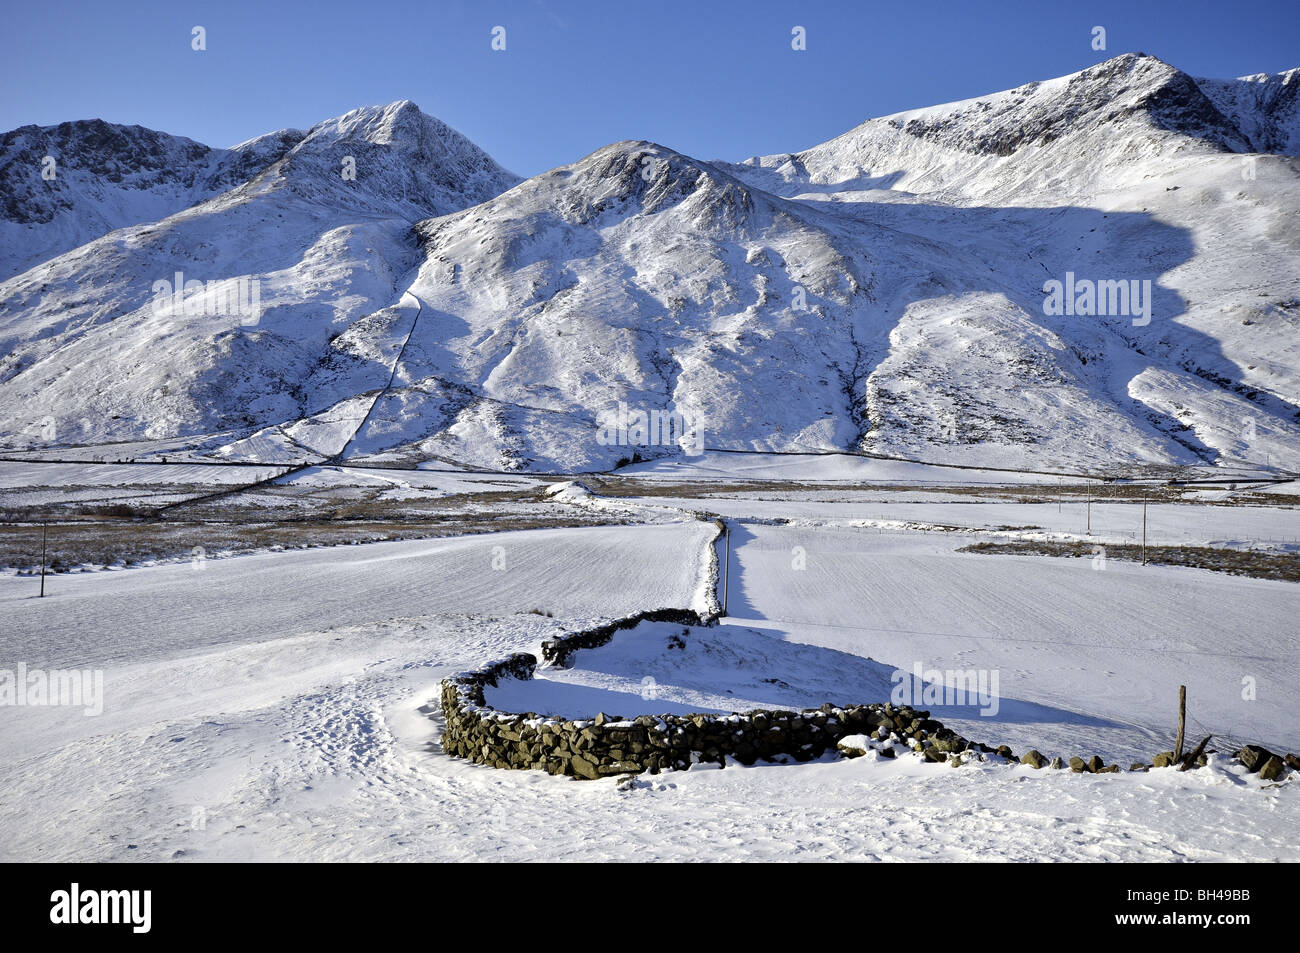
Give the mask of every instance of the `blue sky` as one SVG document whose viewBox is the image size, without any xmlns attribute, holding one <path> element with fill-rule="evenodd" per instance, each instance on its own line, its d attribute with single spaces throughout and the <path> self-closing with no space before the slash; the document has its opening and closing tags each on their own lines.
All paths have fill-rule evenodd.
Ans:
<svg viewBox="0 0 1300 953">
<path fill-rule="evenodd" d="M 582 2 L 561 0 L 283 3 L 230 0 L 226 2 L 42 3 L 7 3 L 3 15 L 5 56 L 0 59 L 0 129 L 96 117 L 156 128 L 222 147 L 283 127 L 305 127 L 358 106 L 410 99 L 462 131 L 518 174 L 533 175 L 621 139 L 648 138 L 703 159 L 795 151 L 826 140 L 873 116 L 959 99 L 1069 73 L 1123 52 L 1144 51 L 1195 75 L 1222 77 L 1300 67 L 1300 4 L 1294 0 L 1252 0 L 1248 3 L 1162 2 L 1018 3 L 963 0 L 910 3 L 850 2 Z M 806 27 L 807 51 L 791 50 L 791 29 Z M 191 50 L 191 28 L 205 27 L 207 51 Z M 1091 30 L 1106 27 L 1107 50 L 1093 51 Z M 505 26 L 506 50 L 491 50 L 494 26 Z"/>
</svg>

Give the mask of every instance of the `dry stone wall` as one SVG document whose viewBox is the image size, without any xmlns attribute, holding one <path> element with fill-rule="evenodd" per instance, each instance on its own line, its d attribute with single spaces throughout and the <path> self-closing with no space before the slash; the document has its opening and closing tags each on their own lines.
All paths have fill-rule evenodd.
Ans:
<svg viewBox="0 0 1300 953">
<path fill-rule="evenodd" d="M 839 707 L 829 704 L 806 710 L 759 710 L 734 714 L 646 715 L 626 719 L 601 713 L 590 719 L 565 719 L 530 713 L 501 712 L 487 705 L 484 690 L 506 678 L 531 679 L 539 662 L 533 654 L 519 653 L 492 662 L 482 668 L 446 679 L 442 684 L 441 704 L 446 724 L 441 743 L 447 753 L 499 768 L 542 769 L 554 774 L 590 779 L 611 775 L 681 769 L 702 761 L 722 764 L 730 757 L 743 764 L 775 759 L 812 760 L 833 749 L 845 736 L 874 733 L 880 737 L 921 735 L 935 751 L 959 752 L 972 745 L 930 718 L 928 712 L 891 704 Z M 717 621 L 688 610 L 660 608 L 542 643 L 543 658 L 552 665 L 569 666 L 575 651 L 607 644 L 616 633 L 649 621 L 705 626 Z"/>
</svg>

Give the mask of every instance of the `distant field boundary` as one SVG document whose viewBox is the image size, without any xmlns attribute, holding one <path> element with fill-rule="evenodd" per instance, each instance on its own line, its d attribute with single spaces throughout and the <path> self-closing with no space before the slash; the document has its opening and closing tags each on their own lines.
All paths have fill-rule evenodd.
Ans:
<svg viewBox="0 0 1300 953">
<path fill-rule="evenodd" d="M 1263 579 L 1300 583 L 1300 554 L 1272 553 L 1214 547 L 1179 546 L 1153 546 L 1145 547 L 1145 561 L 1150 564 L 1187 567 Z M 1011 555 L 1044 555 L 1058 557 L 1086 557 L 1106 559 L 1137 563 L 1143 562 L 1143 547 L 1134 543 L 1106 544 L 1077 541 L 1053 541 L 1022 540 L 1007 542 L 979 542 L 960 548 L 958 552 Z"/>
</svg>

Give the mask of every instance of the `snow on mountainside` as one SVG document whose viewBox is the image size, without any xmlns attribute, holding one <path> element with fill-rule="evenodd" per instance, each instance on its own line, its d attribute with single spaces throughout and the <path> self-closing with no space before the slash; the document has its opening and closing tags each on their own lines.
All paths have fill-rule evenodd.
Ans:
<svg viewBox="0 0 1300 953">
<path fill-rule="evenodd" d="M 335 207 L 352 207 L 390 214 L 397 211 L 411 220 L 445 214 L 488 200 L 519 181 L 456 130 L 425 114 L 411 101 L 400 101 L 384 107 L 361 108 L 314 126 L 288 154 L 268 172 L 298 196 Z M 342 173 L 347 157 L 355 163 L 355 181 L 345 178 Z"/>
<path fill-rule="evenodd" d="M 517 181 L 457 133 L 405 102 L 355 112 L 313 128 L 290 151 L 246 183 L 162 220 L 113 232 L 0 284 L 0 390 L 24 409 L 4 430 L 37 443 L 92 443 L 252 429 L 306 417 L 340 400 L 382 387 L 413 310 L 403 306 L 402 276 L 419 262 L 411 227 L 417 219 L 466 206 Z M 233 283 L 256 278 L 260 301 L 256 313 L 224 314 L 214 294 L 188 298 L 180 312 L 158 310 L 155 283 L 173 281 L 179 271 L 184 281 Z M 345 156 L 355 162 L 355 178 L 343 178 Z"/>
<path fill-rule="evenodd" d="M 1197 79 L 1196 83 L 1222 114 L 1231 118 L 1250 147 L 1248 151 L 1300 155 L 1300 70 L 1293 69 L 1275 75 L 1258 74 L 1234 80 Z"/>
<path fill-rule="evenodd" d="M 1056 463 L 1127 459 L 1169 464 L 1240 460 L 1296 468 L 1300 463 L 1300 344 L 1300 237 L 1292 224 L 1300 201 L 1300 162 L 1283 155 L 1241 155 L 1260 142 L 1296 144 L 1300 133 L 1294 98 L 1298 71 L 1234 81 L 1194 80 L 1153 57 L 1129 54 L 1066 77 L 962 102 L 877 119 L 803 153 L 754 159 L 726 168 L 749 183 L 798 200 L 820 203 L 847 217 L 892 227 L 978 256 L 979 270 L 998 277 L 980 294 L 916 301 L 900 316 L 888 355 L 865 382 L 874 425 L 864 449 L 950 462 Z M 1094 281 L 1151 281 L 1151 315 L 1044 315 L 1044 281 L 1067 281 L 1067 274 Z M 1093 410 L 1078 403 L 1080 393 L 1101 398 L 1145 432 L 1138 441 L 1104 423 L 1101 444 L 1083 428 Z M 1039 336 L 1047 347 L 1022 347 Z"/>
<path fill-rule="evenodd" d="M 47 127 L 26 126 L 0 136 L 0 191 L 5 197 L 0 209 L 0 281 L 117 228 L 158 220 L 241 183 L 264 170 L 304 137 L 300 130 L 282 130 L 227 149 L 214 149 L 196 142 L 139 127 L 88 120 Z"/>
<path fill-rule="evenodd" d="M 834 139 L 799 153 L 751 158 L 733 170 L 758 186 L 782 195 L 887 189 L 943 197 L 946 201 L 1021 204 L 1031 195 L 1090 200 L 1101 194 L 1141 182 L 1152 164 L 1194 154 L 1265 152 L 1295 155 L 1300 144 L 1300 115 L 1295 102 L 1300 71 L 1232 81 L 1197 80 L 1152 56 L 1127 54 L 1074 74 L 982 97 L 872 119 Z"/>
<path fill-rule="evenodd" d="M 1007 452 L 1019 463 L 1021 446 L 1043 445 L 1054 460 L 1080 464 L 1099 455 L 1171 462 L 1185 450 L 1145 420 L 1134 420 L 1128 395 L 1106 393 L 1104 374 L 1091 370 L 1063 334 L 1015 302 L 1018 290 L 989 275 L 977 255 L 871 221 L 850 219 L 746 187 L 726 173 L 649 142 L 620 143 L 517 187 L 488 205 L 420 225 L 426 260 L 411 289 L 426 305 L 397 369 L 400 386 L 381 399 L 358 440 L 357 450 L 384 451 L 424 438 L 398 459 L 438 457 L 494 467 L 607 468 L 639 448 L 601 440 L 601 424 L 627 409 L 679 414 L 707 447 L 764 450 L 821 450 L 856 446 L 869 429 L 944 442 L 947 422 L 961 420 L 961 445 L 972 443 L 969 421 L 978 420 L 980 453 Z M 863 381 L 917 347 L 922 352 L 902 376 L 920 388 L 863 390 Z M 682 452 L 677 445 L 652 437 L 642 456 Z M 1093 331 L 1092 354 L 1126 347 Z M 1051 389 L 1056 412 L 1045 413 L 1040 394 Z M 963 228 L 980 231 L 986 224 L 978 216 Z"/>
<path fill-rule="evenodd" d="M 439 456 L 483 465 L 606 468 L 635 449 L 598 438 L 601 422 L 617 416 L 620 402 L 632 409 L 681 414 L 682 425 L 665 440 L 640 449 L 644 455 L 681 452 L 672 437 L 702 426 L 706 443 L 783 449 L 795 443 L 829 448 L 855 440 L 851 386 L 861 372 L 853 338 L 873 297 L 873 242 L 887 240 L 879 228 L 843 234 L 825 214 L 751 189 L 724 173 L 651 142 L 626 142 L 607 147 L 576 163 L 528 181 L 488 204 L 419 225 L 424 261 L 411 289 L 426 306 L 397 371 L 401 386 L 384 397 L 358 441 L 358 449 L 376 451 L 422 437 L 416 456 Z M 792 310 L 794 287 L 806 289 L 809 311 Z M 899 259 L 907 256 L 906 242 L 894 250 Z"/>
<path fill-rule="evenodd" d="M 65 123 L 49 127 L 26 126 L 0 136 L 0 180 L 5 198 L 0 210 L 0 281 L 118 228 L 160 220 L 243 184 L 277 164 L 275 175 L 306 197 L 347 205 L 354 205 L 359 190 L 349 187 L 340 174 L 343 155 L 353 155 L 358 183 L 383 179 L 385 199 L 403 203 L 408 217 L 420 218 L 477 204 L 517 181 L 457 132 L 405 100 L 385 107 L 358 109 L 308 130 L 283 130 L 222 150 L 156 131 L 95 120 Z"/>
<path fill-rule="evenodd" d="M 0 377 L 6 445 L 32 447 L 187 437 L 197 453 L 270 462 L 337 455 L 412 463 L 433 459 L 489 468 L 604 469 L 627 457 L 689 454 L 702 447 L 761 450 L 855 449 L 943 462 L 1050 469 L 1136 464 L 1257 463 L 1300 470 L 1300 237 L 1292 224 L 1300 201 L 1295 72 L 1236 81 L 1195 80 L 1151 56 L 1126 55 L 1073 75 L 973 100 L 876 119 L 809 151 L 737 163 L 703 162 L 648 141 L 621 142 L 521 183 L 454 131 L 405 102 L 353 112 L 312 128 L 222 193 L 160 220 L 105 235 L 0 284 Z M 158 315 L 150 288 L 178 271 L 200 280 L 260 278 L 261 310 L 254 321 L 204 314 Z M 1068 310 L 1044 303 L 1049 281 L 1070 287 Z M 1075 279 L 1103 290 L 1075 302 Z M 654 413 L 655 433 L 638 432 L 637 415 Z"/>
</svg>

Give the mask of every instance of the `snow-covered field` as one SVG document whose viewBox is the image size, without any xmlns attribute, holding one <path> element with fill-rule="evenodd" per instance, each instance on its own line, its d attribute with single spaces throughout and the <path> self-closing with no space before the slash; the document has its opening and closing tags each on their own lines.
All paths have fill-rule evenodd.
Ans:
<svg viewBox="0 0 1300 953">
<path fill-rule="evenodd" d="M 783 481 L 795 484 L 813 482 L 903 482 L 914 484 L 964 485 L 1038 483 L 1045 479 L 1041 475 L 1016 471 L 934 465 L 846 454 L 822 453 L 816 454 L 733 453 L 706 451 L 694 457 L 677 457 L 634 464 L 618 470 L 619 475 L 651 480 L 705 480 L 709 479 Z M 1072 478 L 1070 482 L 1090 482 L 1082 478 Z"/>
<path fill-rule="evenodd" d="M 149 500 L 156 505 L 270 478 L 284 471 L 284 467 L 138 464 L 27 463 L 0 462 L 0 506 L 38 506 L 46 504 L 84 504 L 131 503 Z"/>
<path fill-rule="evenodd" d="M 724 499 L 602 500 L 563 490 L 551 505 L 611 505 L 654 519 L 650 525 L 541 530 L 280 553 L 51 578 L 48 598 L 34 599 L 34 579 L 0 576 L 0 665 L 103 670 L 103 714 L 88 718 L 79 707 L 0 707 L 0 858 L 7 860 L 736 859 L 803 860 L 1300 860 L 1300 811 L 1295 778 L 1268 787 L 1217 753 L 1207 769 L 1092 776 L 992 763 L 953 769 L 905 758 L 695 769 L 617 784 L 477 767 L 442 754 L 435 701 L 439 679 L 580 625 L 654 606 L 698 604 L 703 554 L 714 528 L 675 507 L 730 513 L 729 616 L 719 627 L 693 630 L 683 650 L 663 650 L 663 631 L 622 633 L 609 647 L 579 653 L 574 670 L 541 670 L 535 683 L 504 683 L 490 703 L 565 714 L 663 712 L 888 700 L 894 669 L 982 670 L 999 676 L 997 712 L 982 716 L 974 706 L 923 706 L 971 739 L 1063 756 L 1097 754 L 1123 766 L 1171 747 L 1178 684 L 1188 685 L 1191 736 L 1300 748 L 1300 586 L 1196 570 L 1037 556 L 993 557 L 955 552 L 979 534 L 907 528 L 901 521 L 1072 529 L 1053 503 L 897 503 L 801 500 L 748 499 L 742 482 Z M 1247 530 L 1286 532 L 1295 511 L 1167 504 L 1150 521 L 1173 540 L 1204 532 L 1202 510 L 1248 520 Z M 882 504 L 897 527 L 863 525 Z M 1243 701 L 1243 678 L 1254 679 L 1255 701 Z"/>
<path fill-rule="evenodd" d="M 34 579 L 9 575 L 0 578 L 0 604 L 5 608 L 5 654 L 53 666 L 99 666 L 163 653 L 192 652 L 215 645 L 254 643 L 333 626 L 366 624 L 396 617 L 447 614 L 504 614 L 537 610 L 569 618 L 628 614 L 652 605 L 689 605 L 698 583 L 696 554 L 713 530 L 705 524 L 691 521 L 668 525 L 523 532 L 373 544 L 302 552 L 266 553 L 117 572 L 74 574 L 48 581 L 46 599 L 34 599 Z"/>
<path fill-rule="evenodd" d="M 733 580 L 728 610 L 739 624 L 776 628 L 785 638 L 883 661 L 903 669 L 997 670 L 1004 703 L 997 717 L 984 718 L 936 707 L 938 717 L 972 738 L 1056 753 L 1089 755 L 1094 752 L 1067 750 L 1090 744 L 1112 762 L 1138 760 L 1165 749 L 1176 709 L 1178 684 L 1188 685 L 1190 714 L 1209 734 L 1300 748 L 1300 633 L 1300 588 L 1296 584 L 1234 577 L 1199 570 L 1108 561 L 1105 571 L 1095 571 L 1090 560 L 1025 556 L 991 557 L 953 552 L 960 540 L 923 534 L 872 535 L 848 529 L 749 525 L 732 529 L 733 558 L 741 573 Z M 1257 698 L 1242 700 L 1244 677 L 1255 680 Z M 802 547 L 803 570 L 791 568 Z"/>
</svg>

